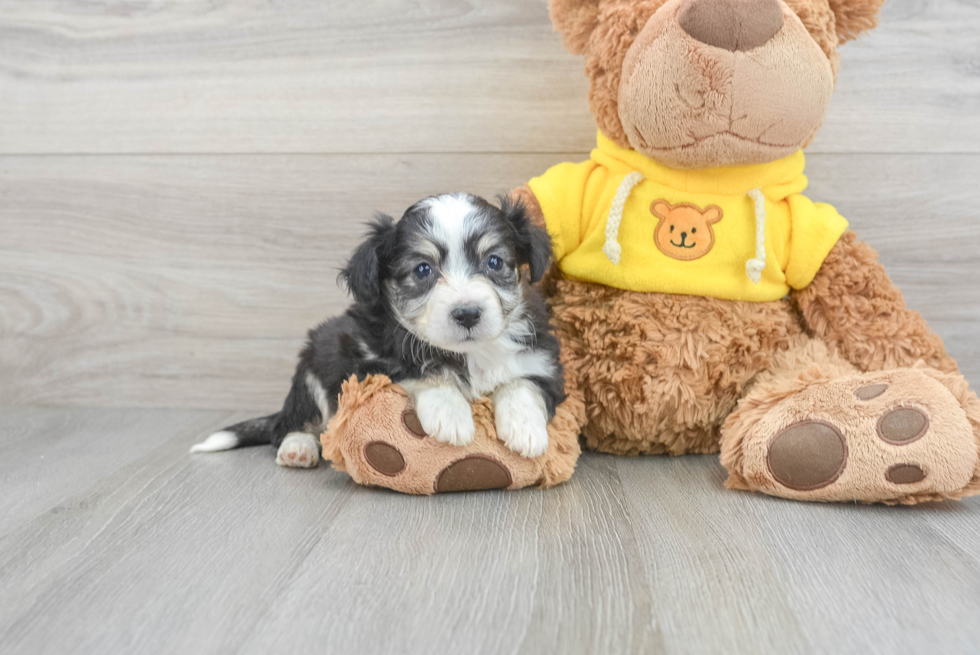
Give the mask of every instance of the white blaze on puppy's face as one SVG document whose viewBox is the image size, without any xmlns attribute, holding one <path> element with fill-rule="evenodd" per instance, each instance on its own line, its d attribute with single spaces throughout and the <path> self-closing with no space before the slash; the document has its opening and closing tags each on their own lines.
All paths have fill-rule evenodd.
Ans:
<svg viewBox="0 0 980 655">
<path fill-rule="evenodd" d="M 479 209 L 465 195 L 447 195 L 433 198 L 424 203 L 428 212 L 427 235 L 439 251 L 437 279 L 415 320 L 415 327 L 419 336 L 435 346 L 457 352 L 470 352 L 478 343 L 496 339 L 504 332 L 506 325 L 501 294 L 514 295 L 514 291 L 498 289 L 486 276 L 487 249 L 501 240 L 486 232 L 494 227 L 480 214 Z M 468 311 L 473 322 L 470 326 L 463 317 Z"/>
</svg>

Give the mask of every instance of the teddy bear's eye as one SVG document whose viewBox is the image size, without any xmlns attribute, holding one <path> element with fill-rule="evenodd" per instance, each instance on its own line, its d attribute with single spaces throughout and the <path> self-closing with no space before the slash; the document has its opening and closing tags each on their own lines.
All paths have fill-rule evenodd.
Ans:
<svg viewBox="0 0 980 655">
<path fill-rule="evenodd" d="M 692 228 L 692 234 L 696 234 L 697 233 L 697 229 L 696 228 Z"/>
<path fill-rule="evenodd" d="M 671 225 L 670 228 L 670 232 L 673 233 L 675 228 L 675 226 Z"/>
</svg>

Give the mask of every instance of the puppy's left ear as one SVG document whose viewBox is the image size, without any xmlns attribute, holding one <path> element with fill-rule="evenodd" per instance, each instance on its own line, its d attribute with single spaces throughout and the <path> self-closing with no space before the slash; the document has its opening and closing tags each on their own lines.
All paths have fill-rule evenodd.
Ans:
<svg viewBox="0 0 980 655">
<path fill-rule="evenodd" d="M 552 240 L 546 231 L 532 223 L 527 208 L 521 200 L 516 200 L 506 197 L 501 197 L 501 208 L 516 238 L 518 259 L 521 265 L 528 264 L 532 283 L 538 282 L 548 270 L 552 257 Z"/>
<path fill-rule="evenodd" d="M 341 272 L 340 278 L 358 303 L 372 305 L 381 298 L 384 262 L 389 261 L 393 251 L 396 231 L 394 219 L 380 213 L 370 227 L 367 238 L 357 249 Z"/>
</svg>

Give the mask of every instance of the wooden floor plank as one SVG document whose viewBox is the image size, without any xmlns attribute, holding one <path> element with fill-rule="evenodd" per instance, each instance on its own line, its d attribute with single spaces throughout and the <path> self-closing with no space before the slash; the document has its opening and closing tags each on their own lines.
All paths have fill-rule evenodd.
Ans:
<svg viewBox="0 0 980 655">
<path fill-rule="evenodd" d="M 444 652 L 449 641 L 458 652 L 523 653 L 554 652 L 604 652 L 647 653 L 659 643 L 648 590 L 637 583 L 631 531 L 622 511 L 618 481 L 607 463 L 598 458 L 585 458 L 579 479 L 550 493 L 464 495 L 418 500 L 372 493 L 359 496 L 360 512 L 345 512 L 335 524 L 336 536 L 359 534 L 358 539 L 325 539 L 312 551 L 307 562 L 313 573 L 297 579 L 250 638 L 244 652 L 264 653 L 276 648 L 284 626 L 300 622 L 307 642 L 344 644 L 351 653 L 401 652 L 412 653 Z"/>
<path fill-rule="evenodd" d="M 583 63 L 563 49 L 548 20 L 545 0 L 522 0 L 309 2 L 305 0 L 198 2 L 179 0 L 116 3 L 0 1 L 0 153 L 209 153 L 286 152 L 323 153 L 368 152 L 577 152 L 591 147 L 595 125 L 588 111 Z M 980 52 L 980 7 L 975 2 L 946 0 L 890 0 L 885 6 L 879 30 L 860 42 L 844 45 L 838 91 L 814 152 L 980 152 L 980 82 L 970 53 Z"/>
<path fill-rule="evenodd" d="M 177 436 L 186 440 L 188 435 L 205 435 L 221 427 L 243 419 L 245 415 L 226 412 L 200 411 L 120 410 L 108 413 L 98 409 L 41 410 L 19 407 L 0 407 L 0 486 L 4 491 L 5 500 L 0 506 L 0 536 L 25 520 L 45 512 L 70 515 L 79 508 L 70 505 L 69 500 L 102 478 L 120 469 L 133 465 L 146 457 L 147 452 Z"/>
<path fill-rule="evenodd" d="M 62 517 L 42 516 L 0 539 L 4 562 L 0 570 L 7 592 L 0 635 L 12 652 L 215 652 L 244 638 L 273 600 L 262 591 L 298 571 L 310 540 L 317 538 L 336 509 L 348 501 L 351 485 L 312 501 L 311 492 L 325 479 L 314 472 L 304 475 L 278 468 L 267 449 L 244 452 L 263 473 L 254 479 L 240 457 L 189 459 L 184 440 L 179 449 L 150 450 L 138 468 L 124 469 L 87 489 L 75 504 L 79 509 Z M 61 627 L 55 636 L 49 628 L 53 619 Z"/>
<path fill-rule="evenodd" d="M 978 633 L 975 609 L 980 598 L 980 570 L 974 549 L 961 539 L 980 530 L 980 504 L 974 500 L 908 508 L 806 504 L 723 490 L 724 472 L 714 457 L 617 459 L 630 520 L 641 548 L 637 553 L 667 626 L 667 651 L 688 653 L 727 652 L 833 653 L 850 654 L 911 652 L 924 648 L 951 653 L 973 652 Z"/>
<path fill-rule="evenodd" d="M 374 209 L 397 214 L 429 193 L 461 189 L 489 195 L 514 187 L 566 157 L 558 155 L 402 155 L 397 156 L 103 157 L 3 157 L 0 165 L 0 353 L 0 396 L 8 405 L 182 407 L 273 410 L 281 402 L 305 331 L 348 303 L 335 278 Z M 832 201 L 880 254 L 911 305 L 924 313 L 974 382 L 980 382 L 980 277 L 980 186 L 980 155 L 814 155 L 810 157 L 811 198 Z"/>
</svg>

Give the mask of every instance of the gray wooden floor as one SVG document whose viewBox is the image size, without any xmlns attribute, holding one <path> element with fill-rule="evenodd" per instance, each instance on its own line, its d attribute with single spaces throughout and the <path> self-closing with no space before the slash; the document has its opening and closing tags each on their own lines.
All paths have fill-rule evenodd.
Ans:
<svg viewBox="0 0 980 655">
<path fill-rule="evenodd" d="M 724 491 L 717 457 L 621 459 L 587 454 L 571 483 L 549 492 L 489 493 L 420 499 L 355 487 L 342 473 L 279 470 L 267 448 L 191 459 L 186 448 L 209 432 L 280 403 L 305 329 L 345 305 L 335 274 L 374 209 L 396 214 L 427 193 L 460 189 L 488 195 L 510 189 L 559 161 L 585 158 L 594 138 L 581 66 L 550 32 L 544 0 L 321 0 L 0 0 L 0 653 L 326 652 L 331 653 L 827 653 L 980 652 L 980 499 L 912 508 L 807 505 Z M 834 203 L 878 250 L 909 300 L 933 323 L 974 384 L 980 384 L 980 6 L 978 0 L 889 0 L 878 32 L 844 48 L 838 96 L 809 158 L 810 196 Z"/>
</svg>

